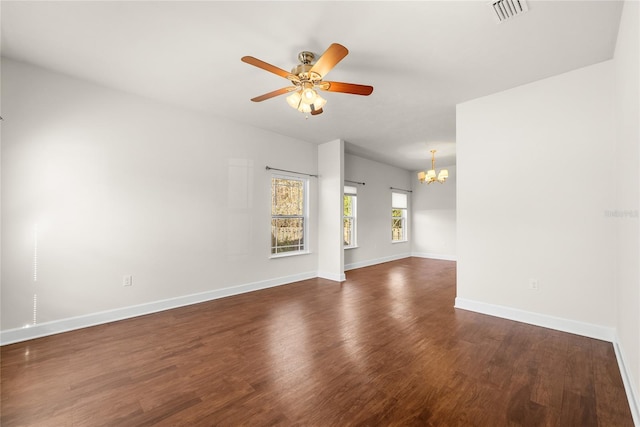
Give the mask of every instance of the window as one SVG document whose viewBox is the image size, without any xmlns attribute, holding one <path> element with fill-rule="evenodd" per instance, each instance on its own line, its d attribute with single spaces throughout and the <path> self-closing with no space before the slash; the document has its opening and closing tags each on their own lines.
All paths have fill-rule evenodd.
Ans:
<svg viewBox="0 0 640 427">
<path fill-rule="evenodd" d="M 392 192 L 392 242 L 400 242 L 407 241 L 407 207 L 408 203 L 406 194 Z"/>
<path fill-rule="evenodd" d="M 278 176 L 273 176 L 271 188 L 272 201 L 271 238 L 271 255 L 302 253 L 307 252 L 306 248 L 307 206 L 306 200 L 307 186 L 307 180 L 299 178 Z"/>
<path fill-rule="evenodd" d="M 351 248 L 356 247 L 356 226 L 357 204 L 357 188 L 348 186 L 344 186 L 343 207 L 343 239 L 345 248 Z"/>
</svg>

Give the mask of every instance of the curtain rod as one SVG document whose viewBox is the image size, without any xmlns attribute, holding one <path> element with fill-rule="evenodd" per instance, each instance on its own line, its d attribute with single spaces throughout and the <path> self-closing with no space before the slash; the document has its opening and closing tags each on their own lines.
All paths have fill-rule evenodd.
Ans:
<svg viewBox="0 0 640 427">
<path fill-rule="evenodd" d="M 299 172 L 292 171 L 288 170 L 279 169 L 270 167 L 271 166 L 266 166 L 265 169 L 268 170 L 273 170 L 285 172 L 298 174 L 300 175 L 304 175 L 312 177 L 318 177 L 318 175 L 310 174 Z"/>
<path fill-rule="evenodd" d="M 362 185 L 364 186 L 365 184 L 365 182 L 360 182 L 349 180 L 343 180 L 346 182 Z"/>
<path fill-rule="evenodd" d="M 401 189 L 401 188 L 390 187 L 391 190 L 398 190 L 406 192 L 412 193 L 412 190 Z"/>
</svg>

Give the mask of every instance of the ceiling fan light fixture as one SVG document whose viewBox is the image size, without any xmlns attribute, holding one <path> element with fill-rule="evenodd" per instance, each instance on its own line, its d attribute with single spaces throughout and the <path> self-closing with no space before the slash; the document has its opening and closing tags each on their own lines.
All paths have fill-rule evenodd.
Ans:
<svg viewBox="0 0 640 427">
<path fill-rule="evenodd" d="M 348 54 L 348 50 L 343 46 L 337 43 L 332 43 L 326 51 L 314 63 L 315 55 L 311 52 L 305 51 L 300 53 L 298 57 L 300 64 L 292 68 L 291 73 L 251 56 L 245 56 L 240 59 L 246 63 L 290 80 L 291 86 L 272 91 L 250 100 L 254 102 L 260 102 L 288 93 L 287 102 L 291 107 L 301 112 L 317 115 L 322 113 L 326 100 L 318 94 L 318 90 L 367 96 L 372 93 L 374 87 L 351 83 L 322 81 L 329 71 Z"/>
<path fill-rule="evenodd" d="M 293 108 L 303 113 L 309 113 L 320 110 L 326 105 L 326 99 L 322 98 L 315 90 L 309 88 L 303 89 L 294 92 L 290 95 L 286 97 L 287 103 Z M 310 102 L 306 101 L 308 98 L 305 92 L 310 91 L 314 93 L 311 95 L 313 98 Z"/>
</svg>

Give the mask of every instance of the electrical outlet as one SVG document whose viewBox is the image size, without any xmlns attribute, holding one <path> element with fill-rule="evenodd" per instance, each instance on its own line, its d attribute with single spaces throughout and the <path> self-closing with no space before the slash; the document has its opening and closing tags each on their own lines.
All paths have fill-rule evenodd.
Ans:
<svg viewBox="0 0 640 427">
<path fill-rule="evenodd" d="M 529 289 L 532 290 L 539 290 L 539 283 L 538 279 L 530 278 L 529 281 Z"/>
<path fill-rule="evenodd" d="M 132 286 L 132 275 L 127 275 L 123 276 L 123 286 L 127 287 Z"/>
</svg>

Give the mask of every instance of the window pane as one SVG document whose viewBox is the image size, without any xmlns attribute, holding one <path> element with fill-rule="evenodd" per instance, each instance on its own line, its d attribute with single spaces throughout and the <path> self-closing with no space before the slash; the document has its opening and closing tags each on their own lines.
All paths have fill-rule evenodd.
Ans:
<svg viewBox="0 0 640 427">
<path fill-rule="evenodd" d="M 344 245 L 347 246 L 352 246 L 353 244 L 353 219 L 349 218 L 344 218 L 343 223 L 343 233 Z"/>
<path fill-rule="evenodd" d="M 304 250 L 304 218 L 272 218 L 272 230 L 271 234 L 272 246 L 272 254 L 294 251 L 299 251 Z"/>
<path fill-rule="evenodd" d="M 343 198 L 343 242 L 345 247 L 356 247 L 356 228 L 355 226 L 357 205 L 357 196 L 354 194 L 345 194 Z"/>
<path fill-rule="evenodd" d="M 404 240 L 404 222 L 403 218 L 393 218 L 392 221 L 392 239 L 393 241 Z"/>
<path fill-rule="evenodd" d="M 392 193 L 392 241 L 406 241 L 407 239 L 406 221 L 407 215 L 407 209 L 408 199 L 407 194 L 401 193 Z"/>
<path fill-rule="evenodd" d="M 307 180 L 292 177 L 292 178 L 272 176 L 272 183 L 271 192 L 272 202 L 271 233 L 271 254 L 277 254 L 291 252 L 305 252 L 305 228 L 306 218 L 305 195 L 307 184 Z"/>
<path fill-rule="evenodd" d="M 297 215 L 302 216 L 304 211 L 304 181 L 294 179 L 272 178 L 272 215 Z"/>
<path fill-rule="evenodd" d="M 343 197 L 344 211 L 343 216 L 353 216 L 353 200 L 352 196 L 346 195 Z"/>
</svg>

